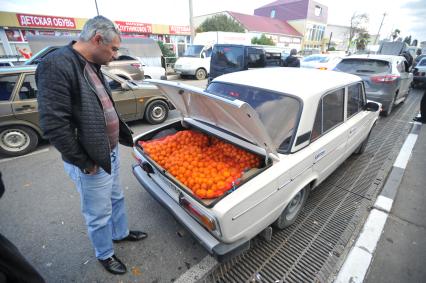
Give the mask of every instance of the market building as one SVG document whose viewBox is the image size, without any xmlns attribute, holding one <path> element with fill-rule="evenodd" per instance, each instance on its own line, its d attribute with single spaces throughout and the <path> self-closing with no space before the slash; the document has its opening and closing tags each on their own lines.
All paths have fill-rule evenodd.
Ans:
<svg viewBox="0 0 426 283">
<path fill-rule="evenodd" d="M 0 12 L 0 57 L 14 57 L 29 58 L 32 53 L 27 40 L 27 35 L 40 35 L 56 37 L 65 36 L 77 36 L 88 19 L 84 18 L 64 17 L 60 16 L 28 14 L 24 13 Z M 161 41 L 171 48 L 176 54 L 181 46 L 190 43 L 190 26 L 184 26 L 148 23 L 132 22 L 120 20 L 114 20 L 122 33 L 122 37 L 143 37 Z"/>
</svg>

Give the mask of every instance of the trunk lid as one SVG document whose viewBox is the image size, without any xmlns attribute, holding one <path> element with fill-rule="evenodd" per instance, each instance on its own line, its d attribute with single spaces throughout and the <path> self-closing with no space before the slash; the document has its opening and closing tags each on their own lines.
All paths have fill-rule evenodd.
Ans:
<svg viewBox="0 0 426 283">
<path fill-rule="evenodd" d="M 210 125 L 224 130 L 230 133 L 238 136 L 264 149 L 267 155 L 272 154 L 277 159 L 277 150 L 273 144 L 272 140 L 259 118 L 257 113 L 248 103 L 238 100 L 229 100 L 206 92 L 199 88 L 174 82 L 158 80 L 145 80 L 156 85 L 181 113 L 184 118 L 189 118 L 206 123 Z"/>
</svg>

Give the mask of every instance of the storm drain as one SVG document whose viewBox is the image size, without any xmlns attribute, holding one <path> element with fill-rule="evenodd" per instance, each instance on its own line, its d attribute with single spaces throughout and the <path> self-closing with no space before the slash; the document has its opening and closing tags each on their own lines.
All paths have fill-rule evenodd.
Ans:
<svg viewBox="0 0 426 283">
<path fill-rule="evenodd" d="M 394 109 L 390 117 L 379 119 L 371 135 L 365 153 L 359 156 L 352 156 L 333 173 L 330 177 L 311 193 L 306 205 L 294 225 L 282 231 L 274 230 L 272 240 L 268 242 L 258 239 L 254 239 L 250 250 L 226 263 L 220 265 L 205 276 L 200 282 L 328 282 L 333 280 L 335 273 L 340 267 L 350 247 L 355 236 L 359 231 L 371 207 L 380 191 L 401 146 L 411 127 L 410 121 L 419 105 L 421 94 L 411 94 L 403 105 Z"/>
</svg>

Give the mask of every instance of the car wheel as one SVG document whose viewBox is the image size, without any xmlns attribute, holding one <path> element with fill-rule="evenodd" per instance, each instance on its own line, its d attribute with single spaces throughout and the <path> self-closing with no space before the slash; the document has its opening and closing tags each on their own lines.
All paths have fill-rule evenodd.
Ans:
<svg viewBox="0 0 426 283">
<path fill-rule="evenodd" d="M 196 79 L 198 80 L 202 80 L 206 78 L 207 77 L 207 73 L 204 69 L 201 68 L 197 69 L 197 70 L 195 74 Z"/>
<path fill-rule="evenodd" d="M 162 100 L 157 100 L 150 102 L 146 108 L 145 113 L 144 115 L 147 122 L 151 124 L 158 124 L 163 122 L 167 119 L 169 110 L 168 106 L 166 102 Z"/>
<path fill-rule="evenodd" d="M 388 116 L 390 115 L 393 109 L 393 108 L 395 101 L 395 97 L 394 97 L 389 105 L 387 110 L 384 113 L 383 111 L 383 116 L 387 117 Z"/>
<path fill-rule="evenodd" d="M 32 129 L 28 127 L 24 126 L 8 126 L 10 127 L 0 129 L 0 153 L 10 156 L 18 156 L 23 155 L 30 152 L 35 149 L 38 144 L 39 140 L 38 134 Z"/>
<path fill-rule="evenodd" d="M 289 203 L 277 220 L 275 221 L 273 225 L 277 228 L 279 229 L 283 229 L 289 226 L 294 223 L 297 217 L 300 213 L 308 197 L 309 193 L 310 186 L 308 185 L 298 192 Z"/>
<path fill-rule="evenodd" d="M 151 77 L 146 75 L 145 77 L 144 75 L 144 79 L 151 79 Z"/>
</svg>

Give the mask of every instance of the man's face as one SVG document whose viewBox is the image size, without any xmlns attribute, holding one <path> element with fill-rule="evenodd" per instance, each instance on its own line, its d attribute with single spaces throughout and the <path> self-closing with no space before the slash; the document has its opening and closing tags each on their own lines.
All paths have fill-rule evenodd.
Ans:
<svg viewBox="0 0 426 283">
<path fill-rule="evenodd" d="M 120 39 L 118 35 L 116 35 L 110 43 L 106 43 L 108 42 L 100 35 L 98 34 L 95 36 L 96 40 L 97 46 L 94 52 L 94 56 L 95 63 L 99 64 L 100 65 L 105 65 L 110 62 L 114 60 L 117 56 L 117 53 L 121 44 Z"/>
</svg>

